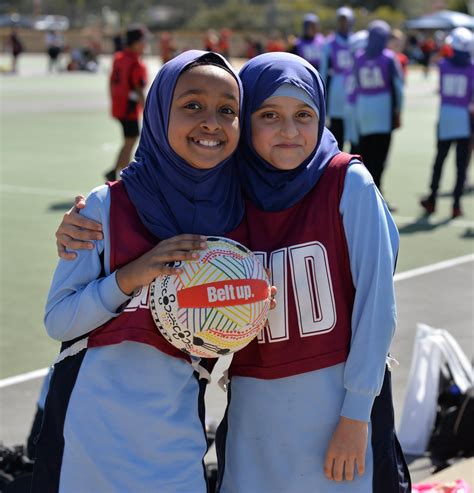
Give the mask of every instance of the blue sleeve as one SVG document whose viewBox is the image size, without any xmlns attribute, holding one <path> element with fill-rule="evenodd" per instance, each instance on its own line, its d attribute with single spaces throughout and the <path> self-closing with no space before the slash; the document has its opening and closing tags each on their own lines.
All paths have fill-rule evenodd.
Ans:
<svg viewBox="0 0 474 493">
<path fill-rule="evenodd" d="M 323 51 L 320 63 L 319 72 L 322 79 L 326 87 L 327 92 L 327 88 L 329 66 L 330 46 L 330 42 L 326 42 L 323 47 Z"/>
<path fill-rule="evenodd" d="M 400 112 L 402 108 L 403 104 L 404 90 L 404 83 L 402 71 L 401 67 L 397 59 L 392 59 L 392 80 L 394 92 L 394 99 L 395 97 L 394 105 L 394 109 L 396 112 Z"/>
<path fill-rule="evenodd" d="M 60 341 L 67 341 L 86 334 L 119 314 L 116 310 L 130 298 L 121 291 L 117 284 L 114 273 L 109 273 L 109 247 L 110 243 L 109 222 L 110 195 L 108 186 L 102 186 L 92 191 L 87 200 L 87 206 L 80 212 L 89 218 L 102 223 L 104 235 L 104 240 L 95 241 L 95 248 L 91 250 L 78 250 L 76 259 L 72 261 L 60 259 L 54 274 L 46 305 L 44 321 L 48 334 L 53 338 Z M 105 275 L 100 278 L 104 262 Z"/>
<path fill-rule="evenodd" d="M 351 272 L 355 289 L 355 297 L 352 315 L 352 332 L 350 352 L 345 366 L 344 383 L 346 395 L 340 415 L 350 418 L 369 422 L 373 401 L 380 391 L 383 382 L 386 358 L 396 325 L 396 306 L 393 276 L 399 245 L 399 237 L 397 228 L 380 193 L 376 187 L 369 173 L 362 164 L 356 162 L 350 165 L 346 175 L 343 193 L 340 204 L 340 209 L 349 252 Z"/>
</svg>

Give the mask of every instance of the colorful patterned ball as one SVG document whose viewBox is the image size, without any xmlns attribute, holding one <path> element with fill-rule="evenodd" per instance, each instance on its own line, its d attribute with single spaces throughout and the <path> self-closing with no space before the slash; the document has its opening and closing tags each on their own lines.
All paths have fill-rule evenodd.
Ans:
<svg viewBox="0 0 474 493">
<path fill-rule="evenodd" d="M 200 258 L 192 261 L 178 261 L 171 265 L 182 268 L 182 273 L 177 276 L 158 276 L 150 286 L 150 306 L 155 323 L 162 334 L 172 345 L 193 356 L 213 358 L 240 350 L 255 338 L 266 322 L 269 308 L 269 281 L 263 265 L 252 252 L 240 244 L 227 238 L 215 237 L 207 237 L 208 248 L 200 252 Z"/>
</svg>

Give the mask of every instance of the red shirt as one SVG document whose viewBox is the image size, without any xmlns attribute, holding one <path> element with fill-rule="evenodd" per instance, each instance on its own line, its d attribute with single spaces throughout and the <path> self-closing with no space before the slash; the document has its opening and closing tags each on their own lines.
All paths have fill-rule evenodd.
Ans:
<svg viewBox="0 0 474 493">
<path fill-rule="evenodd" d="M 351 337 L 351 318 L 355 291 L 352 280 L 347 246 L 339 206 L 347 167 L 352 156 L 342 153 L 333 159 L 314 188 L 299 202 L 288 209 L 277 212 L 263 212 L 248 202 L 247 215 L 249 246 L 270 268 L 272 273 L 272 283 L 278 287 L 277 307 L 269 313 L 269 324 L 264 330 L 260 337 L 234 355 L 229 374 L 266 379 L 282 378 L 335 365 L 347 359 Z"/>
<path fill-rule="evenodd" d="M 112 117 L 123 120 L 137 120 L 143 111 L 141 104 L 135 99 L 133 91 L 138 88 L 142 89 L 146 87 L 147 81 L 147 74 L 146 67 L 140 59 L 139 55 L 128 49 L 118 52 L 114 56 L 112 69 L 110 77 L 112 104 Z"/>
</svg>

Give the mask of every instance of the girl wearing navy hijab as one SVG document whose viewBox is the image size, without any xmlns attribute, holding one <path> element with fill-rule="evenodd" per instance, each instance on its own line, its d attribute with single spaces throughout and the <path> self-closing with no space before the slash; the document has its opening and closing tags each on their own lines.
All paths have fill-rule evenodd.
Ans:
<svg viewBox="0 0 474 493">
<path fill-rule="evenodd" d="M 144 113 L 144 125 L 135 161 L 122 173 L 122 180 L 94 189 L 89 196 L 84 215 L 103 224 L 103 239 L 94 242 L 92 249 L 79 251 L 75 262 L 60 261 L 54 275 L 46 307 L 45 324 L 49 335 L 62 343 L 62 350 L 55 364 L 46 404 L 33 480 L 33 492 L 134 492 L 205 493 L 206 487 L 203 459 L 207 448 L 203 424 L 203 384 L 195 370 L 198 365 L 164 339 L 154 325 L 148 305 L 148 285 L 158 274 L 174 274 L 180 270 L 165 266 L 170 261 L 195 258 L 197 249 L 205 248 L 205 234 L 227 235 L 239 241 L 245 241 L 242 220 L 244 211 L 233 155 L 239 138 L 240 81 L 228 63 L 219 55 L 190 50 L 162 67 L 150 90 Z"/>
<path fill-rule="evenodd" d="M 220 493 L 293 492 L 323 492 L 378 493 L 410 491 L 408 471 L 394 433 L 393 413 L 386 359 L 396 323 L 393 276 L 399 241 L 397 229 L 372 178 L 357 157 L 339 152 L 335 138 L 325 127 L 325 93 L 321 78 L 309 63 L 292 54 L 274 53 L 259 56 L 248 62 L 240 72 L 245 94 L 239 164 L 245 196 L 249 246 L 272 271 L 272 284 L 278 287 L 276 308 L 270 313 L 268 325 L 259 338 L 234 355 L 229 371 L 229 397 L 226 415 L 218 430 L 219 488 Z"/>
</svg>

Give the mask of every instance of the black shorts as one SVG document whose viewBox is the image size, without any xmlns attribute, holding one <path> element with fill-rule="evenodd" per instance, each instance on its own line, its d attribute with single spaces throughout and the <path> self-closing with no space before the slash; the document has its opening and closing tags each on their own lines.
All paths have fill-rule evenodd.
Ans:
<svg viewBox="0 0 474 493">
<path fill-rule="evenodd" d="M 138 120 L 126 120 L 120 119 L 119 121 L 121 124 L 123 129 L 123 133 L 124 137 L 129 138 L 131 138 L 138 137 L 140 132 Z"/>
</svg>

